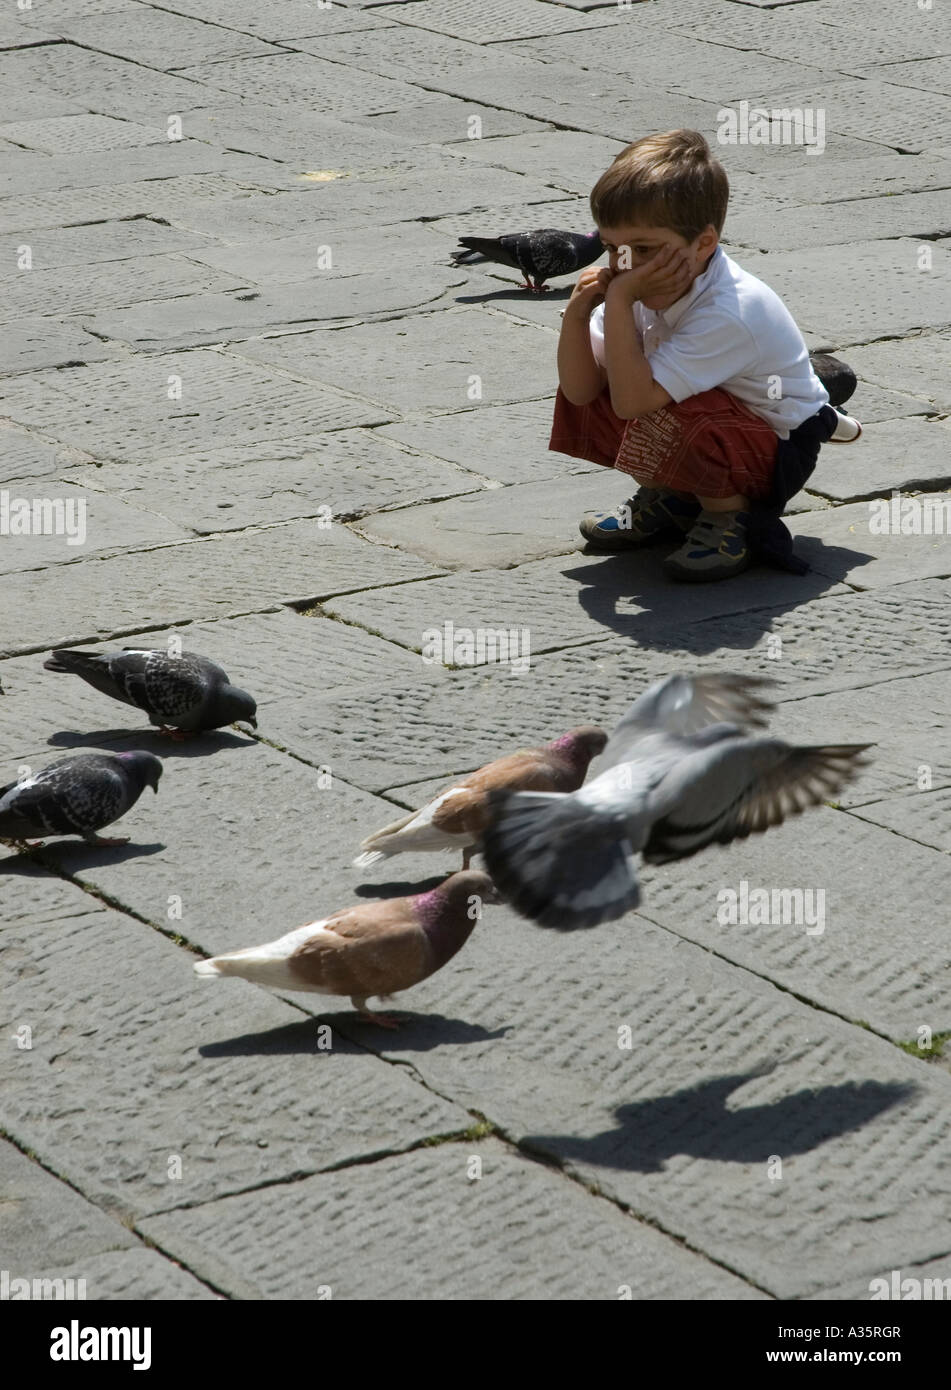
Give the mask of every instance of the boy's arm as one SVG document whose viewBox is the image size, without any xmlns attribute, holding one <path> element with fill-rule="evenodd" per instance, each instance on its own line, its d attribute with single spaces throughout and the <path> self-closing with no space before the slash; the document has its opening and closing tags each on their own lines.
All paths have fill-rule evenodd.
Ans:
<svg viewBox="0 0 951 1390">
<path fill-rule="evenodd" d="M 615 273 L 605 293 L 605 360 L 613 410 L 621 419 L 631 419 L 650 414 L 672 402 L 673 396 L 655 380 L 640 343 L 632 312 L 634 301 L 671 293 L 677 297 L 686 292 L 693 278 L 682 253 L 673 247 L 666 247 L 650 261 L 637 269 Z"/>
<path fill-rule="evenodd" d="M 607 374 L 595 359 L 591 349 L 589 325 L 590 314 L 604 295 L 610 273 L 604 267 L 585 269 L 579 278 L 564 312 L 558 346 L 557 360 L 559 383 L 566 398 L 576 406 L 587 405 L 601 393 L 607 381 Z"/>
</svg>

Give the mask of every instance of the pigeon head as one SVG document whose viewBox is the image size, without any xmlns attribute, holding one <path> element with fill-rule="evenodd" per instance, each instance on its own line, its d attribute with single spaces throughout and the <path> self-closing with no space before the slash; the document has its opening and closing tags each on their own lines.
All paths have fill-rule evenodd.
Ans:
<svg viewBox="0 0 951 1390">
<path fill-rule="evenodd" d="M 239 720 L 247 722 L 256 730 L 256 700 L 247 692 L 231 685 L 222 688 L 216 703 L 216 711 L 222 723 L 233 723 Z"/>
<path fill-rule="evenodd" d="M 605 731 L 595 726 L 586 725 L 575 727 L 549 745 L 554 751 L 566 757 L 574 764 L 586 769 L 592 759 L 599 755 L 604 749 L 609 738 Z"/>
<path fill-rule="evenodd" d="M 118 754 L 119 759 L 123 762 L 131 778 L 137 781 L 142 790 L 148 785 L 157 793 L 159 781 L 162 775 L 163 767 L 162 761 L 154 754 L 143 751 L 133 751 Z"/>
<path fill-rule="evenodd" d="M 434 890 L 417 896 L 413 901 L 419 924 L 428 939 L 433 955 L 433 971 L 440 968 L 464 945 L 481 915 L 482 906 L 487 903 L 498 903 L 500 899 L 491 878 L 482 871 L 465 870 L 453 874 Z"/>
</svg>

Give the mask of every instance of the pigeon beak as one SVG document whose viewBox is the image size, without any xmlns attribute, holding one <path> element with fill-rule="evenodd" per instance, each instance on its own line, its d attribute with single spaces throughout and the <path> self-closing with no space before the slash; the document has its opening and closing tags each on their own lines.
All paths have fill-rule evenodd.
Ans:
<svg viewBox="0 0 951 1390">
<path fill-rule="evenodd" d="M 247 721 L 253 729 L 257 730 L 258 724 L 255 716 L 250 716 Z"/>
</svg>

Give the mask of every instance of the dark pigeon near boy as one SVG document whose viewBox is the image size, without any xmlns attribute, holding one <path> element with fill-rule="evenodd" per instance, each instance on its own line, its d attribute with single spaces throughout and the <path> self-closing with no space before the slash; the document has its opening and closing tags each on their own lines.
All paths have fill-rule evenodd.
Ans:
<svg viewBox="0 0 951 1390">
<path fill-rule="evenodd" d="M 452 255 L 453 265 L 470 265 L 486 260 L 514 267 L 526 278 L 521 288 L 542 292 L 548 288 L 545 282 L 552 277 L 574 274 L 594 262 L 605 251 L 597 228 L 588 235 L 552 229 L 540 229 L 532 232 L 508 234 L 495 238 L 460 236 L 460 246 Z"/>
</svg>

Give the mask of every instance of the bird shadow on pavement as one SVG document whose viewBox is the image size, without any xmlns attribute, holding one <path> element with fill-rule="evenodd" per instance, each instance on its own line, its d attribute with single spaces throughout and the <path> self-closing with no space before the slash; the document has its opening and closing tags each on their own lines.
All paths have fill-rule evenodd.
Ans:
<svg viewBox="0 0 951 1390">
<path fill-rule="evenodd" d="M 756 646 L 773 627 L 780 612 L 791 611 L 815 599 L 840 582 L 860 562 L 869 563 L 873 557 L 803 537 L 797 544 L 803 556 L 814 566 L 803 576 L 758 566 L 724 582 L 686 585 L 667 578 L 660 565 L 668 550 L 655 547 L 640 552 L 606 556 L 582 551 L 582 564 L 561 572 L 581 585 L 578 600 L 585 613 L 597 623 L 647 648 L 688 650 L 695 654 Z"/>
<path fill-rule="evenodd" d="M 198 1050 L 203 1057 L 258 1056 L 269 1055 L 280 1056 L 327 1052 L 366 1055 L 367 1051 L 379 1052 L 382 1044 L 387 1052 L 403 1050 L 424 1051 L 446 1044 L 457 1045 L 489 1041 L 503 1035 L 507 1028 L 491 1032 L 478 1025 L 434 1015 L 418 1016 L 395 1011 L 400 1024 L 399 1030 L 392 1030 L 359 1018 L 353 1011 L 337 1014 L 322 1013 L 304 1021 L 203 1045 Z M 332 1031 L 332 1048 L 320 1048 L 317 1027 L 328 1024 Z"/>
<path fill-rule="evenodd" d="M 570 297 L 572 286 L 554 288 L 550 287 L 544 291 L 532 291 L 515 285 L 510 288 L 504 288 L 477 294 L 455 296 L 455 302 L 462 304 L 478 304 L 500 300 L 512 300 L 530 303 L 541 301 L 547 303 L 552 303 L 564 300 L 566 302 Z"/>
<path fill-rule="evenodd" d="M 139 731 L 124 729 L 105 729 L 89 731 L 60 731 L 49 736 L 46 742 L 58 748 L 75 749 L 89 747 L 99 749 L 106 747 L 127 750 L 135 749 L 151 752 L 163 758 L 174 757 L 203 757 L 228 749 L 237 749 L 256 745 L 259 741 L 249 736 L 243 737 L 221 730 L 211 731 L 196 735 L 190 735 L 184 740 L 178 741 L 148 728 Z"/>
<path fill-rule="evenodd" d="M 0 874 L 20 874 L 28 876 L 32 870 L 37 868 L 58 873 L 72 874 L 83 869 L 101 867 L 161 852 L 167 847 L 162 843 L 138 844 L 134 842 L 116 846 L 96 846 L 80 842 L 64 843 L 20 852 L 0 860 Z"/>
<path fill-rule="evenodd" d="M 919 1089 L 912 1083 L 865 1081 L 805 1089 L 764 1104 L 728 1110 L 727 1097 L 763 1071 L 757 1070 L 721 1077 L 674 1094 L 619 1106 L 615 1111 L 617 1126 L 587 1138 L 566 1134 L 528 1134 L 520 1142 L 547 1155 L 609 1168 L 645 1173 L 661 1171 L 665 1161 L 679 1155 L 708 1160 L 746 1164 L 765 1163 L 774 1155 L 786 1157 L 810 1152 L 822 1144 L 868 1124 L 889 1109 L 909 1099 Z"/>
<path fill-rule="evenodd" d="M 427 892 L 438 887 L 446 881 L 447 873 L 422 880 L 412 881 L 392 881 L 377 883 L 361 883 L 354 888 L 355 896 L 363 898 L 378 898 L 383 899 Z"/>
</svg>

